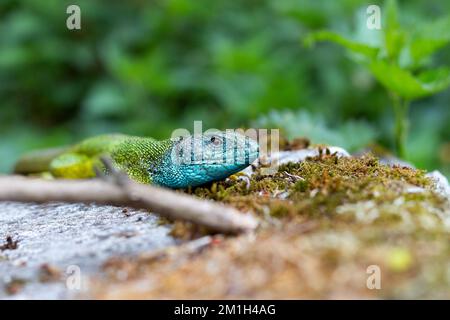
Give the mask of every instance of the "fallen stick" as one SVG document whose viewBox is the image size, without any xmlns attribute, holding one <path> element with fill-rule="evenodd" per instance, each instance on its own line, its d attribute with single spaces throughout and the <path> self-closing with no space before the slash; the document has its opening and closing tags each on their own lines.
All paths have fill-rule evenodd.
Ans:
<svg viewBox="0 0 450 320">
<path fill-rule="evenodd" d="M 102 179 L 80 180 L 48 180 L 18 176 L 0 176 L 0 201 L 11 201 L 43 203 L 57 201 L 75 203 L 93 203 L 132 207 L 138 209 L 146 209 L 170 219 L 187 221 L 204 226 L 212 231 L 235 234 L 254 230 L 258 225 L 258 220 L 250 214 L 243 214 L 233 208 L 212 201 L 199 199 L 188 195 L 149 185 L 138 184 L 123 176 L 113 172 L 112 176 L 116 179 L 116 183 Z"/>
</svg>

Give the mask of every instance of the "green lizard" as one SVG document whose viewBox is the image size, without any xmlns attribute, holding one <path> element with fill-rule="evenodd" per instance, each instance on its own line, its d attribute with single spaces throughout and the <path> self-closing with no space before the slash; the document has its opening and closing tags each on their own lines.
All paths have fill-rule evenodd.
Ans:
<svg viewBox="0 0 450 320">
<path fill-rule="evenodd" d="M 107 155 L 112 159 L 114 166 L 127 173 L 130 178 L 140 183 L 160 185 L 171 188 L 182 188 L 201 185 L 213 181 L 220 180 L 243 169 L 253 162 L 258 157 L 259 151 L 257 142 L 245 136 L 235 132 L 225 132 L 221 131 L 210 134 L 193 135 L 158 141 L 154 139 L 117 134 L 103 135 L 89 138 L 69 147 L 36 151 L 26 154 L 17 161 L 14 172 L 22 174 L 31 174 L 49 172 L 55 177 L 60 178 L 78 179 L 95 177 L 95 166 L 101 166 L 100 156 Z"/>
</svg>

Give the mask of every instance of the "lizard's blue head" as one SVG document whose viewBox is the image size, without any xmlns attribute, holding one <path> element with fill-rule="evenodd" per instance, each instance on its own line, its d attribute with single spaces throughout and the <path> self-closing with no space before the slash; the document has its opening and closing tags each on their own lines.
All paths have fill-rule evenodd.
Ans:
<svg viewBox="0 0 450 320">
<path fill-rule="evenodd" d="M 190 186 L 198 186 L 213 181 L 221 180 L 243 169 L 248 166 L 258 158 L 259 154 L 258 142 L 248 137 L 233 131 L 228 132 L 218 131 L 213 133 L 207 133 L 199 135 L 193 135 L 185 137 L 180 137 L 174 140 L 173 145 L 169 152 L 165 155 L 162 166 L 167 169 L 162 172 L 157 173 L 151 178 L 155 183 L 172 188 L 182 188 Z"/>
</svg>

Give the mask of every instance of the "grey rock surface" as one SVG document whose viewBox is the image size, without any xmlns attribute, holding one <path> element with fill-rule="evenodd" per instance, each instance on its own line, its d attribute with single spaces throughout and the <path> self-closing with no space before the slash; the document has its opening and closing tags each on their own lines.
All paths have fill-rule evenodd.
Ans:
<svg viewBox="0 0 450 320">
<path fill-rule="evenodd" d="M 125 213 L 122 208 L 110 206 L 52 203 L 43 205 L 8 202 L 0 202 L 0 299 L 51 299 L 76 297 L 85 287 L 76 285 L 67 287 L 66 283 L 70 276 L 79 272 L 82 280 L 98 273 L 99 268 L 108 258 L 120 256 L 130 256 L 175 244 L 175 240 L 168 234 L 171 226 L 159 225 L 157 216 L 144 211 L 129 209 Z M 45 265 L 60 271 L 62 276 L 56 281 L 42 281 L 42 275 Z M 5 246 L 8 236 L 15 244 L 17 240 L 17 248 Z M 17 290 L 12 290 L 15 283 L 21 287 Z"/>
<path fill-rule="evenodd" d="M 440 172 L 436 170 L 431 172 L 427 173 L 427 176 L 434 182 L 435 186 L 435 191 L 439 193 L 440 195 L 449 199 L 450 199 L 450 187 L 448 179 Z"/>
</svg>

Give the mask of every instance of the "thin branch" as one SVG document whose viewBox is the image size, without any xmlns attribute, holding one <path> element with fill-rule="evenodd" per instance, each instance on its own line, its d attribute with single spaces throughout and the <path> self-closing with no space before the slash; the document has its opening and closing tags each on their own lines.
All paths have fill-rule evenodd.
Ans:
<svg viewBox="0 0 450 320">
<path fill-rule="evenodd" d="M 258 220 L 250 214 L 244 214 L 233 208 L 212 201 L 199 199 L 191 196 L 163 188 L 135 183 L 128 178 L 113 172 L 114 183 L 100 179 L 82 180 L 48 180 L 15 176 L 6 176 L 0 177 L 0 201 L 11 201 L 44 203 L 54 201 L 77 203 L 90 203 L 107 204 L 121 206 L 127 206 L 139 209 L 146 209 L 168 218 L 187 221 L 204 226 L 213 231 L 235 234 L 254 230 L 258 225 Z"/>
</svg>

